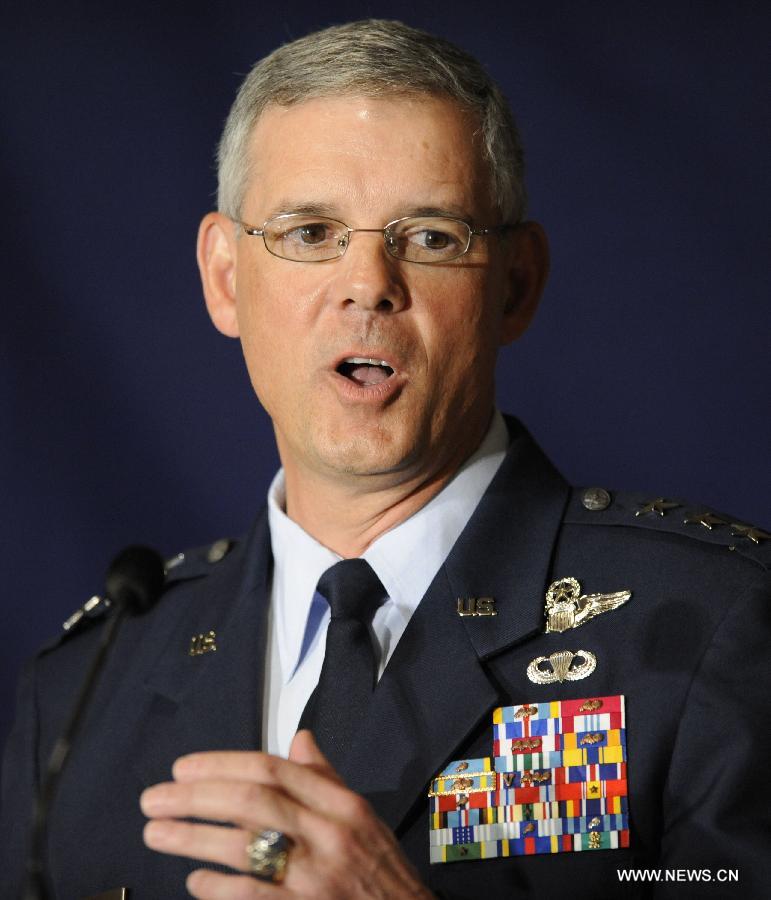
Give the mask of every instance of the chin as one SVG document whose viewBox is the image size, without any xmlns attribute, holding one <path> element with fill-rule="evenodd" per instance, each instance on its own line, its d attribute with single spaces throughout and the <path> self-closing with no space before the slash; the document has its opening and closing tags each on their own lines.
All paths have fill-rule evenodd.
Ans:
<svg viewBox="0 0 771 900">
<path fill-rule="evenodd" d="M 402 435 L 397 441 L 391 433 L 384 433 L 382 429 L 367 433 L 347 434 L 343 439 L 315 441 L 315 455 L 326 471 L 353 476 L 369 476 L 384 475 L 402 471 L 409 466 L 416 455 L 415 442 L 407 440 Z"/>
</svg>

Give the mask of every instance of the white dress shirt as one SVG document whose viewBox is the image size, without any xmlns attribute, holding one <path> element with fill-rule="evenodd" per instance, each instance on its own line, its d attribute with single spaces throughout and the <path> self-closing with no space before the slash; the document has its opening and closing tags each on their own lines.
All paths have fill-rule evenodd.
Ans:
<svg viewBox="0 0 771 900">
<path fill-rule="evenodd" d="M 267 659 L 263 714 L 263 750 L 286 757 L 304 707 L 319 679 L 324 656 L 329 615 L 328 603 L 314 590 L 322 573 L 343 558 L 319 543 L 286 515 L 284 472 L 279 470 L 268 492 L 268 514 L 274 565 L 268 621 Z M 380 579 L 388 596 L 373 618 L 372 628 L 379 653 L 379 674 L 380 678 L 414 611 L 451 550 L 503 460 L 508 444 L 508 433 L 502 415 L 496 410 L 484 441 L 449 483 L 419 511 L 375 540 L 363 554 Z"/>
</svg>

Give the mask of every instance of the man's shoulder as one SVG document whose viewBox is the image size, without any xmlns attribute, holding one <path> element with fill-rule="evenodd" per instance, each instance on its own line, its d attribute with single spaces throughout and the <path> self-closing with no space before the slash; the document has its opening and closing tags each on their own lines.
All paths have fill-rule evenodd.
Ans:
<svg viewBox="0 0 771 900">
<path fill-rule="evenodd" d="M 164 561 L 164 583 L 162 593 L 152 610 L 137 617 L 149 623 L 183 614 L 190 603 L 195 603 L 197 596 L 207 580 L 228 575 L 229 571 L 240 566 L 244 543 L 244 539 L 226 537 L 179 552 Z M 63 624 L 61 632 L 44 644 L 38 654 L 38 659 L 44 659 L 56 651 L 63 650 L 78 655 L 87 653 L 97 640 L 101 630 L 98 626 L 114 613 L 114 608 L 108 597 L 102 594 L 92 596 L 74 610 Z"/>
<path fill-rule="evenodd" d="M 243 538 L 236 538 L 224 537 L 201 546 L 180 552 L 165 561 L 166 587 L 184 582 L 208 576 L 238 547 L 243 543 Z"/>
<path fill-rule="evenodd" d="M 716 511 L 705 505 L 680 498 L 619 491 L 598 487 L 572 488 L 564 519 L 564 525 L 586 535 L 589 539 L 603 543 L 645 543 L 654 554 L 657 546 L 666 551 L 714 560 L 719 564 L 723 560 L 726 566 L 746 568 L 748 573 L 771 569 L 771 533 L 760 527 L 743 521 L 736 516 Z"/>
<path fill-rule="evenodd" d="M 722 560 L 728 569 L 745 569 L 750 575 L 771 570 L 771 530 L 745 521 L 741 517 L 717 511 L 708 505 L 662 494 L 646 494 L 601 487 L 570 487 L 520 421 L 510 416 L 505 416 L 510 438 L 508 469 L 502 467 L 503 479 L 495 485 L 509 491 L 522 481 L 522 459 L 528 459 L 525 475 L 532 482 L 521 495 L 520 502 L 529 502 L 550 492 L 557 504 L 565 502 L 561 516 L 561 539 L 573 538 L 586 547 L 602 550 L 607 546 L 646 547 L 649 558 L 669 552 L 672 556 L 714 559 L 719 567 Z"/>
</svg>

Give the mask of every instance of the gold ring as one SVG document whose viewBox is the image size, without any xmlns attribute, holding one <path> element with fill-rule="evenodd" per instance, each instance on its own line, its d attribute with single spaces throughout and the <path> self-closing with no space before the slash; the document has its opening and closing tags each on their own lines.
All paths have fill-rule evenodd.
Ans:
<svg viewBox="0 0 771 900">
<path fill-rule="evenodd" d="M 246 846 L 246 852 L 249 859 L 250 873 L 256 878 L 279 884 L 284 879 L 291 842 L 282 832 L 270 829 L 251 834 L 251 842 Z"/>
</svg>

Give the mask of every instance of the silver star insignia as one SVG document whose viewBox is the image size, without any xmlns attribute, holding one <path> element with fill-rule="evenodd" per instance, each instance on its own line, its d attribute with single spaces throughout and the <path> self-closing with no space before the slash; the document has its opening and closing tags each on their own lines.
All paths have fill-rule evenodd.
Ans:
<svg viewBox="0 0 771 900">
<path fill-rule="evenodd" d="M 731 523 L 732 536 L 740 536 L 746 538 L 756 544 L 766 540 L 771 539 L 771 534 L 763 531 L 757 527 L 738 523 Z"/>
<path fill-rule="evenodd" d="M 638 516 L 654 513 L 663 518 L 669 510 L 677 508 L 681 506 L 680 502 L 668 500 L 664 498 L 657 498 L 645 504 L 634 514 Z"/>
</svg>

